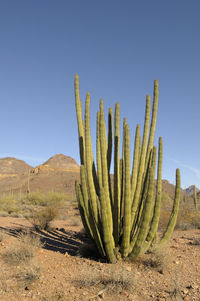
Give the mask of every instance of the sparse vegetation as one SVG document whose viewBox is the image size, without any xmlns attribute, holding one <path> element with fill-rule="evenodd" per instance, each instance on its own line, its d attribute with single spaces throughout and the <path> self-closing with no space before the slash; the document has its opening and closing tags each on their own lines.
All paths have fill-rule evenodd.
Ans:
<svg viewBox="0 0 200 301">
<path fill-rule="evenodd" d="M 69 195 L 63 194 L 65 193 L 53 192 L 43 193 L 39 191 L 34 191 L 27 194 L 15 194 L 11 193 L 4 195 L 0 196 L 0 216 L 24 217 L 30 219 L 35 220 L 34 223 L 38 220 L 36 224 L 39 222 L 39 224 L 42 223 L 42 216 L 46 216 L 47 221 L 51 216 L 52 220 L 55 218 L 59 218 L 63 219 L 66 218 L 68 207 L 76 207 L 75 200 L 75 196 Z"/>
<path fill-rule="evenodd" d="M 18 265 L 22 263 L 27 263 L 33 259 L 37 250 L 42 246 L 39 236 L 29 233 L 22 233 L 18 235 L 16 243 L 9 246 L 6 249 L 1 255 L 3 262 L 9 265 Z"/>
<path fill-rule="evenodd" d="M 20 286 L 25 287 L 29 286 L 31 284 L 40 278 L 41 268 L 40 264 L 35 260 L 31 260 L 33 261 L 29 262 L 28 267 L 27 265 L 21 266 L 21 267 L 17 273 L 14 276 L 19 284 Z"/>
<path fill-rule="evenodd" d="M 180 207 L 179 214 L 177 220 L 176 229 L 182 230 L 195 229 L 200 229 L 200 211 L 196 210 L 193 205 L 194 204 L 187 202 L 189 203 L 182 203 Z"/>
<path fill-rule="evenodd" d="M 3 292 L 12 291 L 14 292 L 20 288 L 24 288 L 29 289 L 28 286 L 34 282 L 39 279 L 41 270 L 41 265 L 36 259 L 36 253 L 43 245 L 40 240 L 39 236 L 36 235 L 29 232 L 25 233 L 26 232 L 22 232 L 15 238 L 15 242 L 11 245 L 8 245 L 5 250 L 5 251 L 1 253 L 0 257 L 1 269 L 5 268 L 4 269 L 4 275 L 1 275 L 0 280 L 0 295 Z M 13 282 L 10 281 L 13 279 Z"/>
<path fill-rule="evenodd" d="M 122 267 L 116 266 L 112 266 L 105 272 L 106 271 L 103 272 L 99 270 L 95 269 L 89 269 L 84 271 L 80 273 L 79 278 L 74 280 L 75 284 L 82 287 L 87 288 L 95 287 L 97 294 L 96 292 L 96 297 L 101 295 L 105 292 L 114 296 L 118 296 L 121 292 L 126 291 L 130 292 L 136 284 L 137 280 L 136 277 L 132 271 L 127 271 L 126 267 L 120 266 Z"/>
<path fill-rule="evenodd" d="M 33 226 L 35 230 L 49 230 L 50 228 L 50 223 L 56 218 L 57 218 L 59 213 L 58 208 L 51 206 L 47 206 L 41 209 L 34 209 L 31 213 L 29 217 L 27 218 L 29 221 Z"/>
</svg>

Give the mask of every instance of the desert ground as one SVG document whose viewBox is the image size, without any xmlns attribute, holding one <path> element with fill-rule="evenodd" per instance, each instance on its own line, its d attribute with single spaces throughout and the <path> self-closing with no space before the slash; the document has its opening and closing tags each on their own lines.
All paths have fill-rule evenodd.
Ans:
<svg viewBox="0 0 200 301">
<path fill-rule="evenodd" d="M 0 301 L 24 301 L 35 300 L 39 301 L 108 300 L 131 300 L 135 301 L 156 300 L 200 300 L 200 213 L 194 209 L 192 197 L 187 195 L 182 190 L 182 197 L 176 229 L 171 240 L 164 249 L 152 251 L 140 257 L 135 262 L 125 261 L 119 261 L 115 264 L 109 264 L 98 257 L 96 251 L 89 241 L 83 229 L 74 192 L 74 182 L 79 179 L 79 165 L 71 158 L 60 154 L 51 158 L 41 165 L 34 168 L 21 161 L 14 158 L 0 159 L 0 268 Z M 170 213 L 174 191 L 174 186 L 167 181 L 163 179 L 163 187 L 161 221 L 159 229 L 165 228 Z M 51 217 L 48 226 L 38 227 L 49 216 Z"/>
<path fill-rule="evenodd" d="M 0 286 L 0 300 L 4 301 L 11 300 L 36 300 L 41 301 L 72 300 L 136 300 L 200 300 L 200 229 L 180 231 L 175 231 L 169 244 L 160 252 L 145 254 L 134 262 L 119 262 L 115 264 L 109 264 L 96 257 L 94 251 L 88 244 L 88 240 L 84 232 L 77 212 L 74 209 L 74 220 L 55 220 L 48 231 L 34 231 L 31 224 L 24 218 L 0 217 L 0 229 L 3 234 L 0 246 L 1 261 Z M 37 241 L 33 254 L 24 262 L 19 258 L 13 261 L 12 254 L 19 248 L 23 254 L 26 248 L 31 248 L 34 242 L 29 241 L 24 243 L 20 242 L 20 233 L 28 237 L 31 232 L 35 234 L 33 240 L 37 240 L 38 236 L 42 242 L 41 246 Z M 10 257 L 4 254 L 11 254 Z"/>
</svg>

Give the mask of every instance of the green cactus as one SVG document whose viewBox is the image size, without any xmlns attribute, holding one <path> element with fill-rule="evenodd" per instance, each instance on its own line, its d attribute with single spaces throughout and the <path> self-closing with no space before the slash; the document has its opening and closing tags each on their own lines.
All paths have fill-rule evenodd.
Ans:
<svg viewBox="0 0 200 301">
<path fill-rule="evenodd" d="M 197 198 L 196 185 L 194 185 L 194 191 L 193 195 L 194 203 L 195 210 L 197 210 Z"/>
<path fill-rule="evenodd" d="M 163 154 L 162 138 L 159 138 L 159 146 L 158 155 L 156 192 L 154 198 L 154 182 L 156 166 L 156 148 L 154 145 L 154 136 L 156 124 L 158 103 L 158 81 L 154 80 L 154 95 L 151 121 L 150 96 L 146 96 L 146 109 L 142 143 L 140 133 L 140 127 L 138 124 L 136 129 L 132 170 L 130 160 L 130 138 L 129 127 L 125 117 L 123 127 L 122 156 L 120 160 L 120 107 L 118 102 L 115 106 L 114 121 L 112 109 L 109 109 L 108 120 L 108 135 L 107 137 L 104 113 L 103 99 L 100 100 L 100 109 L 97 115 L 96 158 L 97 165 L 95 165 L 92 149 L 92 144 L 90 130 L 90 94 L 87 93 L 85 108 L 85 119 L 83 120 L 82 104 L 79 94 L 79 79 L 77 74 L 75 77 L 75 91 L 76 107 L 79 141 L 79 148 L 81 165 L 80 170 L 80 177 L 81 183 L 76 182 L 76 192 L 81 218 L 86 231 L 99 252 L 100 256 L 112 263 L 116 262 L 118 258 L 130 258 L 135 259 L 141 254 L 145 253 L 150 247 L 156 236 L 160 214 L 162 182 L 162 158 Z M 178 211 L 180 196 L 180 171 L 176 170 L 176 185 L 175 198 L 171 216 L 167 228 L 160 241 L 159 246 L 165 244 L 171 236 L 176 222 Z M 112 185 L 110 173 L 113 146 L 114 144 L 114 181 Z"/>
</svg>

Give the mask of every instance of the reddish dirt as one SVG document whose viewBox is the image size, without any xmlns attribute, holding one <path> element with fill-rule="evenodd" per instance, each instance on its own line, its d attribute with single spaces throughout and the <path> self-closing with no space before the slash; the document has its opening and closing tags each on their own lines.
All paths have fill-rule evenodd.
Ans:
<svg viewBox="0 0 200 301">
<path fill-rule="evenodd" d="M 79 250 L 80 246 L 84 244 L 86 239 L 84 234 L 81 230 L 82 226 L 69 226 L 69 221 L 58 221 L 52 223 L 52 230 L 48 232 L 44 231 L 37 233 L 45 243 L 45 246 L 37 251 L 36 258 L 41 267 L 41 273 L 39 279 L 28 285 L 20 286 L 16 283 L 14 276 L 18 268 L 8 267 L 1 261 L 1 266 L 0 301 L 18 300 L 22 301 L 27 300 L 49 301 L 66 300 L 72 301 L 77 300 L 123 300 L 143 301 L 148 300 L 200 300 L 200 230 L 175 231 L 169 245 L 166 250 L 164 265 L 160 268 L 154 268 L 147 263 L 151 256 L 150 254 L 144 255 L 135 262 L 119 262 L 113 265 L 90 258 L 84 258 L 77 255 Z M 24 219 L 18 218 L 0 217 L 0 229 L 7 233 L 4 240 L 0 244 L 0 253 L 4 252 L 12 245 L 16 243 L 16 235 L 17 231 L 30 228 L 30 224 Z M 127 288 L 126 281 L 130 281 Z M 120 285 L 116 280 L 120 280 Z"/>
</svg>

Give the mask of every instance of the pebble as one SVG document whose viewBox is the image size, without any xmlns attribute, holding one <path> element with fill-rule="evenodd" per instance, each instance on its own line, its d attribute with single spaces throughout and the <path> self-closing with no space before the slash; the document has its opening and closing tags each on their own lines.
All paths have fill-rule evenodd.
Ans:
<svg viewBox="0 0 200 301">
<path fill-rule="evenodd" d="M 126 266 L 125 268 L 124 266 L 124 269 L 130 272 L 132 269 L 130 266 Z"/>
</svg>

